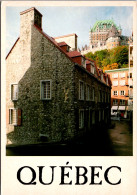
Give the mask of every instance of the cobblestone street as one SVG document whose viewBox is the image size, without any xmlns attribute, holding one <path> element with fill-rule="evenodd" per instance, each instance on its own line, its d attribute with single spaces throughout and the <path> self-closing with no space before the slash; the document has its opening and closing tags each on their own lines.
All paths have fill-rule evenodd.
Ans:
<svg viewBox="0 0 137 195">
<path fill-rule="evenodd" d="M 133 145 L 132 141 L 133 139 L 133 135 L 131 127 L 129 121 L 127 121 L 123 120 L 125 121 L 117 121 L 111 122 L 115 124 L 115 127 L 113 129 L 109 129 L 108 131 L 112 145 L 113 150 L 114 154 L 114 155 L 119 156 L 131 156 L 133 153 Z"/>
</svg>

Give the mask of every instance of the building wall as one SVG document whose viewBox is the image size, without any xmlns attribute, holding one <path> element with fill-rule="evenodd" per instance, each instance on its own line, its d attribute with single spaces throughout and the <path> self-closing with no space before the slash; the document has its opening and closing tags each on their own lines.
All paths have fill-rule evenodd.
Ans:
<svg viewBox="0 0 137 195">
<path fill-rule="evenodd" d="M 66 56 L 49 41 L 40 34 L 36 28 L 32 26 L 31 49 L 31 65 L 19 82 L 19 97 L 17 101 L 14 106 L 22 109 L 22 126 L 14 126 L 14 132 L 8 135 L 12 142 L 27 143 L 39 142 L 39 136 L 42 135 L 46 136 L 48 141 L 59 141 L 63 140 L 68 139 L 74 136 L 75 126 L 74 118 L 73 99 L 74 88 L 73 81 L 74 83 L 73 77 L 74 63 L 69 60 Z M 45 101 L 40 100 L 40 80 L 46 80 L 51 78 L 52 84 L 52 99 Z"/>
<path fill-rule="evenodd" d="M 109 70 L 105 72 L 110 75 L 110 78 L 112 82 L 111 99 L 111 104 L 112 110 L 116 110 L 118 109 L 117 106 L 123 106 L 119 104 L 121 100 L 125 100 L 125 105 L 122 105 L 126 107 L 125 108 L 123 111 L 129 110 L 128 105 L 129 107 L 132 103 L 133 105 L 133 79 L 132 75 L 130 79 L 129 73 L 132 73 L 132 71 L 129 72 L 129 68 L 122 68 L 124 69 L 119 69 Z M 123 80 L 125 80 L 125 85 L 121 86 L 120 83 Z M 117 81 L 118 83 L 118 85 L 116 86 L 114 86 L 114 82 Z M 124 73 L 125 75 L 125 76 L 121 78 L 121 73 Z M 121 91 L 123 91 L 126 93 L 123 95 L 121 95 Z M 116 96 L 114 93 L 114 91 L 117 91 L 118 93 Z M 118 104 L 115 104 L 114 101 L 117 100 L 118 102 Z M 119 111 L 121 108 L 121 110 L 125 107 L 119 107 Z M 117 78 L 114 78 L 114 75 L 117 75 Z"/>
<path fill-rule="evenodd" d="M 110 98 L 111 88 L 108 86 L 107 86 L 93 77 L 87 73 L 83 73 L 83 70 L 79 67 L 77 66 L 75 70 L 75 101 L 76 115 L 78 119 L 79 110 L 81 109 L 82 110 L 83 109 L 85 113 L 85 120 L 84 131 L 93 130 L 94 127 L 98 128 L 99 125 L 104 124 L 109 124 L 110 120 L 110 115 L 111 103 Z M 84 100 L 80 100 L 79 97 L 79 83 L 81 80 L 84 84 Z M 90 89 L 90 100 L 87 100 L 86 91 L 86 86 L 89 85 Z M 106 93 L 106 100 L 102 98 L 99 101 L 99 91 L 101 91 L 101 93 Z M 92 121 L 92 115 L 94 111 L 95 113 L 95 123 L 93 126 Z M 92 99 L 92 89 L 94 89 L 94 99 Z M 99 111 L 101 111 L 101 119 L 99 122 Z M 103 111 L 105 114 L 105 115 L 103 120 L 102 115 Z"/>
</svg>

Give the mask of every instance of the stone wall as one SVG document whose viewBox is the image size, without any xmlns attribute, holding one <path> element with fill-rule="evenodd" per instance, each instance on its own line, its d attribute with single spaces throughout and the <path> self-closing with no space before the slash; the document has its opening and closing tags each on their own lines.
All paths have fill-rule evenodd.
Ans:
<svg viewBox="0 0 137 195">
<path fill-rule="evenodd" d="M 74 68 L 74 63 L 62 52 L 52 43 L 46 38 L 32 25 L 31 46 L 31 65 L 26 72 L 19 82 L 19 97 L 17 102 L 15 102 L 15 107 L 22 109 L 22 126 L 14 126 L 14 131 L 8 136 L 13 142 L 18 143 L 35 143 L 40 141 L 40 135 L 44 135 L 47 139 L 47 141 L 59 141 L 69 139 L 74 136 L 75 132 L 74 109 L 73 98 L 74 100 L 74 78 L 73 74 Z M 40 80 L 46 80 L 49 79 L 52 81 L 52 100 L 40 100 Z"/>
<path fill-rule="evenodd" d="M 110 97 L 111 91 L 111 87 L 107 86 L 96 78 L 86 71 L 82 71 L 84 70 L 79 66 L 76 66 L 75 73 L 75 108 L 77 111 L 76 115 L 78 119 L 79 111 L 81 109 L 83 109 L 85 112 L 85 124 L 84 131 L 92 130 L 93 129 L 93 125 L 91 124 L 92 116 L 92 111 L 95 111 L 96 115 L 95 117 L 96 123 L 94 126 L 94 128 L 98 129 L 98 125 L 102 124 L 102 123 L 108 125 L 110 121 L 110 116 L 111 104 Z M 84 100 L 79 100 L 79 81 L 83 81 L 84 83 Z M 89 85 L 90 87 L 90 96 L 92 97 L 92 90 L 94 87 L 94 100 L 92 100 L 92 98 L 90 100 L 86 100 L 86 85 Z M 99 101 L 99 91 L 106 93 L 107 95 L 106 101 Z M 103 109 L 104 110 L 105 116 L 104 120 L 101 120 L 99 124 L 99 118 L 98 113 L 100 109 L 102 113 Z M 77 119 L 77 128 L 78 126 L 78 121 Z M 108 99 L 109 96 L 109 101 Z M 90 123 L 89 125 L 87 124 Z M 108 119 L 105 119 L 106 118 Z M 83 129 L 82 130 L 83 132 Z"/>
</svg>

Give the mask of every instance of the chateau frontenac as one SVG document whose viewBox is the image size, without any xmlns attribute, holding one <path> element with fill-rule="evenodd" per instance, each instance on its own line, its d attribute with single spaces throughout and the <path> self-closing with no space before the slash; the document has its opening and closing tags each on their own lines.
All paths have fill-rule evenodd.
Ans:
<svg viewBox="0 0 137 195">
<path fill-rule="evenodd" d="M 96 21 L 96 22 L 92 28 L 90 29 L 89 36 L 89 46 L 85 45 L 87 46 L 82 47 L 81 53 L 84 54 L 88 53 L 89 52 L 93 52 L 105 49 L 111 49 L 117 46 L 122 45 L 128 45 L 129 38 L 127 36 L 123 36 L 121 27 L 116 25 L 113 20 L 102 20 L 100 21 Z"/>
</svg>

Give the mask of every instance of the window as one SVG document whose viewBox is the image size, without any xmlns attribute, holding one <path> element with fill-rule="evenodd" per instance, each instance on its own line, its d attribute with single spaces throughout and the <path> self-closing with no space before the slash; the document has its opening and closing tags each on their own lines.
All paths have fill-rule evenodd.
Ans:
<svg viewBox="0 0 137 195">
<path fill-rule="evenodd" d="M 51 98 L 51 80 L 43 80 L 45 81 L 41 81 L 41 99 L 44 100 L 50 100 Z"/>
<path fill-rule="evenodd" d="M 118 105 L 118 100 L 117 99 L 113 99 L 113 105 Z"/>
<path fill-rule="evenodd" d="M 88 84 L 86 87 L 86 100 L 90 100 L 90 86 Z"/>
<path fill-rule="evenodd" d="M 116 96 L 118 95 L 118 91 L 113 91 L 113 95 Z"/>
<path fill-rule="evenodd" d="M 120 95 L 123 96 L 125 95 L 125 91 L 120 91 Z"/>
<path fill-rule="evenodd" d="M 112 78 L 118 78 L 118 73 L 116 73 L 112 75 Z"/>
<path fill-rule="evenodd" d="M 79 128 L 84 128 L 84 110 L 79 110 Z"/>
<path fill-rule="evenodd" d="M 113 81 L 113 86 L 118 86 L 118 81 Z"/>
<path fill-rule="evenodd" d="M 125 100 L 120 100 L 120 105 L 125 105 Z"/>
<path fill-rule="evenodd" d="M 95 90 L 96 89 L 92 88 L 92 101 L 96 100 L 95 99 Z"/>
<path fill-rule="evenodd" d="M 132 86 L 133 84 L 133 83 L 132 79 L 128 79 L 128 85 Z"/>
<path fill-rule="evenodd" d="M 127 77 L 132 78 L 132 73 L 129 73 L 129 76 Z"/>
<path fill-rule="evenodd" d="M 125 77 L 125 73 L 120 73 L 120 77 L 123 78 Z"/>
<path fill-rule="evenodd" d="M 79 98 L 80 100 L 84 100 L 84 83 L 81 81 L 79 81 Z"/>
<path fill-rule="evenodd" d="M 91 73 L 95 74 L 93 73 L 95 73 L 95 69 L 94 66 L 91 65 Z"/>
<path fill-rule="evenodd" d="M 125 85 L 125 80 L 120 80 L 120 85 L 123 86 Z"/>
<path fill-rule="evenodd" d="M 9 124 L 14 125 L 21 125 L 21 109 L 18 109 L 12 108 L 10 109 L 9 110 Z"/>
<path fill-rule="evenodd" d="M 18 84 L 12 84 L 11 87 L 11 100 L 16 101 L 14 100 L 18 100 Z"/>
<path fill-rule="evenodd" d="M 9 124 L 16 125 L 17 125 L 17 109 L 10 109 L 9 112 Z"/>
</svg>

